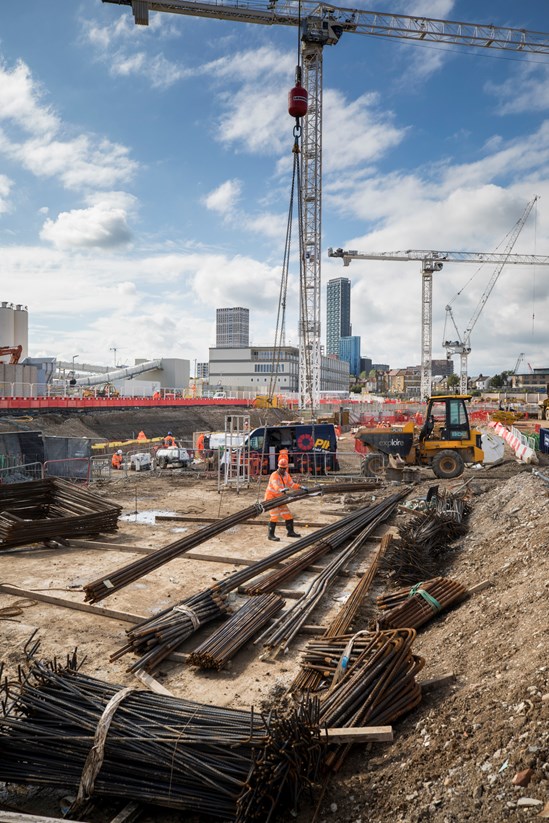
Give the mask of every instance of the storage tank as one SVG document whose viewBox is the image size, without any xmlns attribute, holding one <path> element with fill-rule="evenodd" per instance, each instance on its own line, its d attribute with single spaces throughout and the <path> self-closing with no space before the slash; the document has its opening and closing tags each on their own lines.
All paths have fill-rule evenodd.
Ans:
<svg viewBox="0 0 549 823">
<path fill-rule="evenodd" d="M 28 356 L 28 308 L 20 304 L 15 305 L 14 318 L 14 326 L 13 341 L 12 345 L 22 345 L 22 352 L 20 358 L 21 361 Z"/>
<path fill-rule="evenodd" d="M 0 304 L 0 347 L 12 347 L 14 344 L 14 315 L 13 304 L 3 301 Z M 0 362 L 9 362 L 9 354 L 8 356 L 0 357 Z"/>
</svg>

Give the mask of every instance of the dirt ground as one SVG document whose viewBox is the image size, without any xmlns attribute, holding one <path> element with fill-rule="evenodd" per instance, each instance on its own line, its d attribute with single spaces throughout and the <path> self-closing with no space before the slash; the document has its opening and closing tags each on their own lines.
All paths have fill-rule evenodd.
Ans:
<svg viewBox="0 0 549 823">
<path fill-rule="evenodd" d="M 454 544 L 449 566 L 440 571 L 470 587 L 488 579 L 490 586 L 420 630 L 413 650 L 426 659 L 421 681 L 452 672 L 455 679 L 447 685 L 426 691 L 419 707 L 395 724 L 392 744 L 356 745 L 341 772 L 333 777 L 317 810 L 317 796 L 303 805 L 296 822 L 407 823 L 428 819 L 438 823 L 521 821 L 536 818 L 549 800 L 549 582 L 547 551 L 549 543 L 548 484 L 506 453 L 505 463 L 488 471 L 469 470 L 455 481 L 435 481 L 442 488 L 467 488 L 472 509 L 468 534 Z M 94 485 L 95 492 L 124 506 L 118 533 L 101 538 L 111 546 L 33 549 L 0 556 L 1 582 L 83 603 L 82 585 L 132 561 L 137 555 L 118 546 L 161 547 L 200 527 L 200 523 L 159 521 L 141 522 L 151 512 L 219 518 L 244 508 L 263 497 L 265 481 L 237 495 L 232 490 L 218 493 L 215 479 L 168 470 L 160 477 L 143 473 Z M 126 670 L 130 657 L 109 663 L 109 656 L 123 644 L 128 623 L 35 601 L 14 618 L 1 620 L 0 654 L 7 676 L 14 677 L 28 638 L 37 628 L 41 656 L 62 658 L 76 646 L 87 673 L 122 685 L 140 686 Z M 265 514 L 262 525 L 240 525 L 200 546 L 200 553 L 227 557 L 224 563 L 198 561 L 182 556 L 100 602 L 106 608 L 147 616 L 199 591 L 241 567 L 230 563 L 229 558 L 259 559 L 285 543 L 280 525 L 281 544 L 268 543 Z M 260 659 L 260 648 L 251 644 L 223 672 L 202 672 L 178 662 L 167 661 L 156 678 L 176 695 L 208 703 L 238 707 L 260 706 L 287 687 L 295 676 L 307 636 L 299 635 L 287 654 L 274 662 Z M 61 816 L 61 792 L 0 786 L 0 808 L 19 808 L 27 813 Z M 293 505 L 297 528 L 302 534 L 347 512 L 345 496 L 308 498 Z M 311 620 L 321 626 L 335 613 L 356 583 L 356 576 L 339 578 Z M 198 821 L 196 816 L 147 809 L 143 821 Z M 364 571 L 379 540 L 370 541 L 350 571 Z M 425 469 L 409 497 L 422 497 L 435 480 Z M 360 494 L 364 503 L 394 493 L 394 483 Z M 512 785 L 515 772 L 532 768 L 531 784 L 523 788 Z M 188 652 L 212 631 L 208 626 L 180 648 Z M 87 820 L 99 823 L 115 815 L 99 806 Z M 310 572 L 284 588 L 302 592 L 312 577 Z M 386 590 L 388 584 L 378 577 L 370 597 Z M 412 515 L 402 511 L 390 522 L 397 527 Z M 0 609 L 13 604 L 14 598 L 0 593 Z M 234 595 L 233 606 L 245 601 Z M 548 466 L 539 469 L 549 476 Z"/>
</svg>

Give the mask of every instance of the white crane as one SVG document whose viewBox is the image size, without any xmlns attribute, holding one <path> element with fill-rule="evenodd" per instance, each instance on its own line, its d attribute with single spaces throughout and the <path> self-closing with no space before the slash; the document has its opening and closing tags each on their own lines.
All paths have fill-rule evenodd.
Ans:
<svg viewBox="0 0 549 823">
<path fill-rule="evenodd" d="M 457 251 L 411 250 L 406 251 L 361 253 L 357 251 L 328 248 L 329 257 L 342 258 L 345 266 L 349 265 L 352 260 L 359 259 L 394 261 L 406 261 L 416 260 L 421 262 L 422 284 L 421 360 L 420 396 L 423 401 L 430 396 L 432 379 L 432 286 L 433 272 L 442 270 L 444 263 L 487 263 L 523 265 L 549 265 L 549 256 L 507 254 Z"/>
<path fill-rule="evenodd" d="M 490 295 L 507 261 L 505 258 L 496 268 L 492 274 L 477 306 L 462 337 L 460 334 L 453 315 L 451 305 L 446 306 L 447 318 L 449 315 L 457 334 L 457 340 L 453 341 L 443 339 L 442 345 L 446 349 L 448 357 L 455 354 L 460 354 L 460 394 L 466 394 L 468 389 L 468 356 L 471 351 L 471 344 L 470 340 L 471 334 Z M 508 258 L 528 218 L 533 207 L 539 198 L 535 196 L 527 205 L 523 213 L 509 234 L 507 244 L 503 253 Z"/>
<path fill-rule="evenodd" d="M 322 55 L 324 46 L 336 44 L 344 32 L 387 38 L 511 51 L 521 54 L 528 52 L 549 54 L 549 33 L 510 28 L 340 7 L 308 0 L 254 0 L 247 2 L 224 0 L 101 0 L 107 3 L 132 7 L 135 24 L 148 25 L 150 11 L 162 12 L 263 25 L 283 25 L 301 28 L 303 84 L 308 93 L 309 108 L 303 124 L 301 155 L 303 257 L 301 271 L 299 335 L 299 383 L 300 405 L 318 407 L 320 395 L 320 378 L 321 218 L 322 130 Z"/>
</svg>

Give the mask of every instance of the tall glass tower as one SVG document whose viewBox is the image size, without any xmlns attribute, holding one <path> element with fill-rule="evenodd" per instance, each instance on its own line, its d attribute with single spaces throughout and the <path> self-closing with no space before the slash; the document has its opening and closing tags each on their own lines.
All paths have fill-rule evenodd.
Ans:
<svg viewBox="0 0 549 823">
<path fill-rule="evenodd" d="M 352 333 L 350 318 L 351 281 L 347 278 L 336 278 L 328 281 L 327 286 L 327 311 L 326 334 L 326 354 L 340 356 L 340 337 L 349 337 Z"/>
</svg>

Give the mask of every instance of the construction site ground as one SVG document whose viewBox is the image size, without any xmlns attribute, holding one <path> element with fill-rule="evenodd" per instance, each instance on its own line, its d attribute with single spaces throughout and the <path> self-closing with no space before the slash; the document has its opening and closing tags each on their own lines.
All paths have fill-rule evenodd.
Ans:
<svg viewBox="0 0 549 823">
<path fill-rule="evenodd" d="M 460 479 L 438 482 L 426 468 L 421 470 L 419 483 L 410 488 L 410 498 L 423 497 L 431 485 L 452 490 L 467 488 L 472 509 L 468 534 L 455 543 L 441 573 L 470 587 L 487 580 L 490 585 L 419 630 L 414 651 L 425 658 L 421 681 L 453 674 L 444 684 L 426 690 L 420 706 L 394 725 L 394 742 L 355 745 L 341 772 L 331 777 L 319 804 L 319 792 L 304 800 L 297 818 L 282 814 L 282 820 L 370 823 L 414 823 L 423 819 L 440 823 L 521 821 L 549 815 L 549 579 L 547 558 L 549 542 L 549 485 L 532 473 L 532 467 L 517 463 L 506 446 L 505 462 L 489 470 L 468 469 Z M 266 479 L 237 495 L 232 489 L 217 493 L 217 477 L 168 469 L 160 475 L 144 472 L 95 484 L 92 491 L 123 506 L 119 532 L 100 538 L 111 546 L 32 549 L 1 555 L 1 582 L 83 603 L 82 586 L 139 556 L 115 545 L 159 548 L 202 526 L 197 522 L 145 520 L 147 511 L 217 519 L 244 508 L 263 497 Z M 30 600 L 17 618 L 1 619 L 0 659 L 5 662 L 5 676 L 15 677 L 30 635 L 37 629 L 41 657 L 61 659 L 76 647 L 86 673 L 116 683 L 144 688 L 126 669 L 131 656 L 109 663 L 110 655 L 124 644 L 126 622 Z M 251 644 L 222 672 L 203 672 L 179 662 L 166 661 L 156 678 L 176 696 L 224 706 L 262 708 L 284 693 L 298 671 L 300 651 L 310 637 L 302 634 L 277 661 L 260 659 L 261 649 Z M 229 562 L 207 562 L 181 556 L 100 602 L 105 608 L 147 616 L 174 604 L 240 568 Z M 282 525 L 277 528 L 282 543 L 267 542 L 267 515 L 261 516 L 262 525 L 240 525 L 200 546 L 200 553 L 249 560 L 264 556 L 285 543 Z M 395 485 L 387 483 L 370 492 L 305 499 L 293 505 L 297 528 L 301 533 L 341 516 L 352 507 L 393 493 Z M 0 785 L 0 808 L 59 818 L 68 802 L 61 791 Z M 323 626 L 347 597 L 380 541 L 370 541 L 346 577 L 339 577 L 323 605 L 313 615 L 312 622 Z M 149 822 L 199 821 L 198 816 L 148 807 L 140 819 Z M 59 433 L 104 435 L 94 420 L 65 419 Z M 111 821 L 121 804 L 98 803 L 85 818 L 92 823 Z M 522 788 L 513 784 L 515 773 L 532 768 L 530 784 Z M 188 652 L 213 630 L 207 626 L 180 649 Z M 311 573 L 286 586 L 295 592 L 304 590 Z M 377 576 L 371 599 L 391 585 Z M 400 510 L 390 525 L 396 528 L 413 514 Z M 14 598 L 0 593 L 0 609 L 13 605 Z M 361 629 L 375 612 L 372 604 L 364 613 Z M 36 425 L 51 435 L 56 423 Z M 351 448 L 351 435 L 343 435 L 342 448 Z M 243 602 L 242 595 L 234 595 L 233 605 Z M 206 427 L 193 421 L 188 430 Z"/>
</svg>

